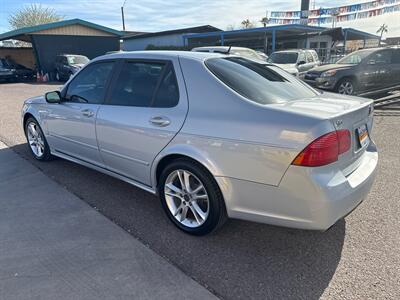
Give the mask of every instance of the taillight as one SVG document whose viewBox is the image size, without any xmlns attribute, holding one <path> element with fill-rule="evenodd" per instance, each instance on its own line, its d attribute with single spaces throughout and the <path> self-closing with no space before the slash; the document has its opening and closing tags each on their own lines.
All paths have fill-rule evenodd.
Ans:
<svg viewBox="0 0 400 300">
<path fill-rule="evenodd" d="M 314 167 L 321 166 L 329 164 L 338 160 L 338 156 L 343 153 L 347 152 L 350 148 L 351 144 L 351 138 L 349 130 L 337 130 L 324 135 L 318 138 L 311 143 L 296 157 L 292 163 L 293 165 L 302 166 Z"/>
</svg>

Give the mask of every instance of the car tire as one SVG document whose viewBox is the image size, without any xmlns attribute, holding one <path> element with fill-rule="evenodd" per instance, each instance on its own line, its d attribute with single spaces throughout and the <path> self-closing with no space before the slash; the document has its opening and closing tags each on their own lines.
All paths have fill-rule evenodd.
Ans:
<svg viewBox="0 0 400 300">
<path fill-rule="evenodd" d="M 39 124 L 33 117 L 30 117 L 26 120 L 24 128 L 29 148 L 32 154 L 36 160 L 43 161 L 49 161 L 53 159 L 53 156 L 51 155 L 50 148 Z"/>
<path fill-rule="evenodd" d="M 215 180 L 208 170 L 198 163 L 188 159 L 179 159 L 174 161 L 165 167 L 161 174 L 158 186 L 158 191 L 162 206 L 169 219 L 181 230 L 189 234 L 198 236 L 205 235 L 217 229 L 223 225 L 227 219 L 227 216 L 223 196 Z"/>
<path fill-rule="evenodd" d="M 336 86 L 336 87 L 335 91 L 340 94 L 347 95 L 354 95 L 357 90 L 357 85 L 355 80 L 350 78 L 344 78 L 340 80 Z"/>
</svg>

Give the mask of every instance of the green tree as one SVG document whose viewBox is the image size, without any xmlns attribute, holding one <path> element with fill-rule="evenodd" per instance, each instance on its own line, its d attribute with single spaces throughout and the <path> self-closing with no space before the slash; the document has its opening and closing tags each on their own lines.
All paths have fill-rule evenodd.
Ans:
<svg viewBox="0 0 400 300">
<path fill-rule="evenodd" d="M 12 29 L 16 29 L 48 23 L 59 21 L 65 18 L 64 16 L 57 14 L 55 10 L 51 8 L 47 8 L 39 4 L 32 3 L 20 9 L 20 10 L 9 16 L 8 20 L 9 24 Z"/>
</svg>

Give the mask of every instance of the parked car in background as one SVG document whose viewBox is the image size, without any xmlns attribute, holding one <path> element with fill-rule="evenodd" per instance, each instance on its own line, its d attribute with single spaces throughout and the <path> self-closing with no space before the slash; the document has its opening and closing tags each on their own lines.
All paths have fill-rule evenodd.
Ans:
<svg viewBox="0 0 400 300">
<path fill-rule="evenodd" d="M 55 76 L 56 80 L 61 81 L 65 81 L 67 80 L 87 63 L 89 62 L 89 59 L 85 56 L 81 55 L 67 54 L 64 54 L 56 56 L 55 63 Z"/>
<path fill-rule="evenodd" d="M 293 75 L 298 75 L 300 76 L 307 71 L 321 64 L 321 63 L 315 50 L 309 49 L 294 49 L 290 50 L 278 51 L 272 53 L 268 58 L 268 62 L 272 63 L 282 68 L 287 71 Z"/>
<path fill-rule="evenodd" d="M 191 51 L 198 52 L 203 52 L 218 53 L 235 55 L 239 55 L 248 58 L 253 59 L 257 59 L 265 62 L 268 57 L 265 54 L 263 55 L 252 49 L 243 47 L 225 46 L 208 46 L 206 47 L 197 47 L 192 49 Z"/>
<path fill-rule="evenodd" d="M 400 85 L 400 48 L 396 47 L 389 47 L 387 48 L 375 48 L 359 50 L 352 53 L 340 59 L 334 64 L 323 65 L 315 68 L 306 73 L 304 79 L 306 82 L 321 89 L 338 92 L 336 93 L 351 95 L 369 91 L 382 89 L 398 85 Z"/>
<path fill-rule="evenodd" d="M 35 72 L 33 70 L 15 62 L 13 60 L 4 58 L 0 58 L 0 80 L 5 81 L 20 81 L 31 80 L 35 78 L 36 76 Z"/>
<path fill-rule="evenodd" d="M 68 82 L 61 90 L 27 100 L 22 109 L 22 120 L 30 151 L 38 161 L 50 160 L 53 155 L 87 166 L 130 183 L 159 196 L 165 213 L 176 226 L 187 233 L 198 235 L 206 234 L 222 225 L 228 217 L 304 229 L 325 230 L 354 209 L 368 194 L 375 177 L 378 154 L 372 138 L 373 108 L 371 100 L 328 93 L 321 93 L 274 65 L 238 56 L 182 51 L 138 51 L 112 54 L 96 58 Z"/>
</svg>

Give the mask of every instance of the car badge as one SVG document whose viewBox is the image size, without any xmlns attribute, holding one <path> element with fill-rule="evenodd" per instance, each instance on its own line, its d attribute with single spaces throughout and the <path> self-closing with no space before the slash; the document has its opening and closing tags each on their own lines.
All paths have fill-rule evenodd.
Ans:
<svg viewBox="0 0 400 300">
<path fill-rule="evenodd" d="M 336 127 L 340 128 L 343 124 L 343 121 L 341 120 L 337 120 L 335 121 Z"/>
</svg>

